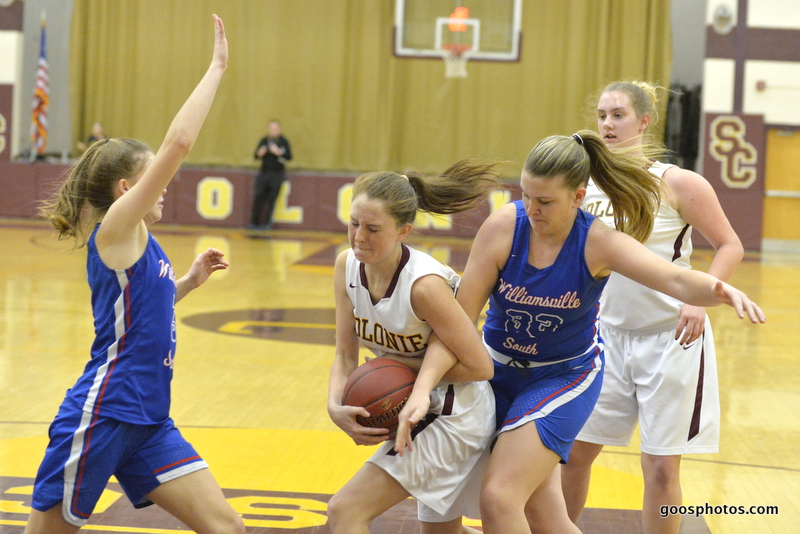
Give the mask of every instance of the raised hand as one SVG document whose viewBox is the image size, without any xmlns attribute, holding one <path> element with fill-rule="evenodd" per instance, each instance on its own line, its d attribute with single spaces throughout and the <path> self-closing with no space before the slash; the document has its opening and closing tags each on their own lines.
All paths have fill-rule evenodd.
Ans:
<svg viewBox="0 0 800 534">
<path fill-rule="evenodd" d="M 213 18 L 215 29 L 215 39 L 214 50 L 212 58 L 212 63 L 217 63 L 223 70 L 226 68 L 228 59 L 228 45 L 222 20 L 214 13 Z"/>
</svg>

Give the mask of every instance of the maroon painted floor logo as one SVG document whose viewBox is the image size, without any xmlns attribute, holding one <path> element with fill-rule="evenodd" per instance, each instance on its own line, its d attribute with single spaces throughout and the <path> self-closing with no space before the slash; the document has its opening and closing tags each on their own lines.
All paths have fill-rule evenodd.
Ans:
<svg viewBox="0 0 800 534">
<path fill-rule="evenodd" d="M 223 492 L 226 499 L 241 517 L 249 534 L 331 534 L 327 522 L 327 506 L 331 495 L 315 493 L 297 493 L 224 488 Z M 118 484 L 110 481 L 85 530 L 101 534 L 184 533 L 187 529 L 181 522 L 156 505 L 137 510 L 133 508 Z M 0 529 L 3 534 L 22 534 L 30 512 L 33 478 L 7 477 L 0 476 Z M 641 511 L 586 508 L 578 524 L 582 531 L 598 534 L 617 534 L 625 532 L 642 532 Z M 406 499 L 374 520 L 370 531 L 377 534 L 417 534 L 419 530 L 415 500 Z M 688 534 L 711 534 L 702 517 L 684 516 L 680 532 Z"/>
<path fill-rule="evenodd" d="M 328 308 L 293 308 L 291 309 L 248 309 L 206 313 L 189 316 L 183 319 L 182 323 L 195 328 L 224 334 L 293 342 L 331 345 L 335 345 L 335 310 Z"/>
</svg>

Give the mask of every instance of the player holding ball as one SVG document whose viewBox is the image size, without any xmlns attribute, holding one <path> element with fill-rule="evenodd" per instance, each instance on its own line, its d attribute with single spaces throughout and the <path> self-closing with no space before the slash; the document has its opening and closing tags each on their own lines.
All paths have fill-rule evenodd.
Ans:
<svg viewBox="0 0 800 534">
<path fill-rule="evenodd" d="M 418 211 L 443 214 L 469 210 L 492 190 L 501 188 L 493 166 L 464 161 L 456 163 L 439 176 L 429 177 L 410 172 L 406 175 L 384 172 L 362 175 L 355 181 L 348 234 L 351 249 L 342 252 L 336 260 L 334 275 L 336 310 L 336 352 L 330 375 L 328 410 L 333 421 L 359 445 L 383 445 L 331 499 L 327 510 L 332 533 L 368 533 L 371 521 L 393 506 L 411 496 L 417 499 L 422 534 L 448 534 L 472 531 L 462 525 L 461 516 L 479 518 L 478 495 L 488 453 L 487 447 L 494 432 L 494 398 L 487 380 L 492 376 L 492 363 L 474 325 L 453 297 L 460 279 L 457 273 L 428 255 L 404 245 Z M 414 428 L 414 450 L 395 455 L 393 437 L 388 429 L 359 425 L 357 418 L 371 415 L 365 408 L 341 404 L 345 383 L 358 366 L 360 343 L 371 350 L 378 358 L 392 358 L 418 371 L 417 385 L 424 391 L 431 391 L 428 415 Z"/>
</svg>

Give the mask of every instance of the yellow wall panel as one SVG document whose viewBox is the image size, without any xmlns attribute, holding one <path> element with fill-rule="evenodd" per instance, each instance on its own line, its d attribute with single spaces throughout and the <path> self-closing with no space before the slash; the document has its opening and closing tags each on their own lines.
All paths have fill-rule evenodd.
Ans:
<svg viewBox="0 0 800 534">
<path fill-rule="evenodd" d="M 800 180 L 800 171 L 797 166 L 797 161 L 800 161 L 800 131 L 769 129 L 767 135 L 767 155 L 765 169 L 765 182 L 766 196 L 764 203 L 763 237 L 769 239 L 777 239 L 800 240 Z"/>
<path fill-rule="evenodd" d="M 779 239 L 800 240 L 800 198 L 790 198 L 768 197 L 764 199 L 764 212 L 763 237 L 767 239 Z"/>
</svg>

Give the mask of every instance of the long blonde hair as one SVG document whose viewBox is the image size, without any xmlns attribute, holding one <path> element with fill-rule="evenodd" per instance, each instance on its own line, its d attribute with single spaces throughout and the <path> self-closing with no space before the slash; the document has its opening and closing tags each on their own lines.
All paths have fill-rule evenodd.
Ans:
<svg viewBox="0 0 800 534">
<path fill-rule="evenodd" d="M 614 220 L 616 228 L 642 242 L 650 235 L 661 200 L 662 191 L 660 180 L 648 172 L 649 162 L 646 158 L 611 151 L 597 133 L 589 130 L 582 130 L 571 136 L 553 135 L 539 142 L 528 155 L 524 168 L 528 174 L 541 178 L 551 178 L 562 176 L 566 185 L 572 190 L 586 186 L 590 176 L 611 201 L 614 211 Z"/>
<path fill-rule="evenodd" d="M 52 198 L 42 201 L 38 210 L 39 215 L 48 220 L 58 231 L 58 239 L 76 238 L 76 248 L 85 245 L 93 227 L 102 217 L 115 200 L 114 189 L 119 180 L 132 177 L 141 172 L 150 150 L 144 143 L 130 139 L 108 138 L 94 143 L 81 157 L 71 169 L 67 178 Z M 87 201 L 91 209 L 89 213 L 85 213 Z"/>
</svg>

